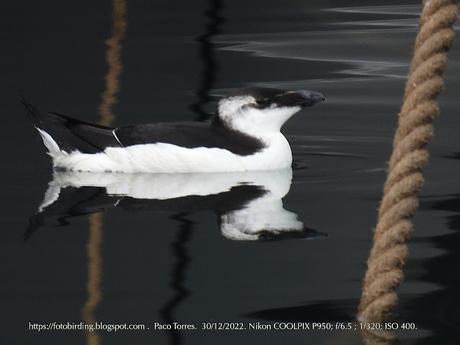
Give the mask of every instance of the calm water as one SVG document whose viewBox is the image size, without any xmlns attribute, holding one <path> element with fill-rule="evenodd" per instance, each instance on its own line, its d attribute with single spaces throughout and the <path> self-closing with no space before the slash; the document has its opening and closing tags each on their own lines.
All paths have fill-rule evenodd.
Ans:
<svg viewBox="0 0 460 345">
<path fill-rule="evenodd" d="M 359 333 L 323 332 L 128 332 L 87 334 L 77 331 L 29 332 L 28 322 L 85 322 L 129 323 L 227 321 L 253 322 L 350 320 L 354 319 L 378 204 L 412 43 L 415 36 L 419 1 L 254 1 L 209 1 L 127 1 L 126 14 L 117 16 L 115 38 L 122 46 L 117 62 L 107 65 L 105 40 L 112 35 L 112 1 L 46 2 L 18 1 L 1 4 L 2 68 L 2 136 L 1 203 L 2 255 L 0 295 L 3 305 L 1 338 L 5 343 L 90 344 L 160 343 L 165 344 L 201 344 L 205 342 L 267 344 L 303 343 L 316 344 L 361 344 Z M 321 90 L 328 98 L 328 102 L 298 113 L 283 129 L 293 147 L 295 163 L 291 182 L 291 171 L 260 174 L 232 174 L 124 177 L 115 175 L 86 176 L 52 175 L 49 160 L 17 100 L 18 92 L 27 96 L 40 107 L 96 122 L 105 114 L 100 109 L 105 89 L 105 110 L 114 115 L 113 124 L 202 119 L 214 110 L 216 97 L 233 88 L 249 85 Z M 416 322 L 419 331 L 398 333 L 401 344 L 458 344 L 460 235 L 460 170 L 459 65 L 460 49 L 458 43 L 451 52 L 445 91 L 441 97 L 442 115 L 436 123 L 436 138 L 430 147 L 431 157 L 407 265 L 396 320 Z M 110 72 L 120 92 L 106 87 L 106 72 Z M 43 213 L 34 217 L 41 202 Z"/>
</svg>

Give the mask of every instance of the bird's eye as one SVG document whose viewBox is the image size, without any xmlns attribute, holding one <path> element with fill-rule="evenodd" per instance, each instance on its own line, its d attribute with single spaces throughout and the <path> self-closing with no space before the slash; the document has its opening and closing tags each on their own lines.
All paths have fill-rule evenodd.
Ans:
<svg viewBox="0 0 460 345">
<path fill-rule="evenodd" d="M 262 108 L 267 106 L 268 104 L 269 103 L 267 98 L 263 98 L 265 99 L 257 99 L 256 102 L 256 107 L 258 108 Z"/>
</svg>

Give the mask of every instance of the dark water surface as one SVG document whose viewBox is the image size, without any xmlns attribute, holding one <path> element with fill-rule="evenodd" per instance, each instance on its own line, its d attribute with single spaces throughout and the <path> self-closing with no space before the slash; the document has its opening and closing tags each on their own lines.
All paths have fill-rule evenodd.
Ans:
<svg viewBox="0 0 460 345">
<path fill-rule="evenodd" d="M 1 101 L 2 122 L 1 216 L 1 261 L 2 339 L 5 344 L 124 344 L 128 343 L 201 344 L 206 342 L 257 344 L 358 344 L 363 341 L 357 332 L 151 332 L 86 333 L 77 331 L 29 331 L 29 322 L 89 322 L 126 323 L 228 321 L 253 322 L 354 320 L 387 160 L 419 13 L 419 1 L 244 1 L 204 1 L 127 1 L 125 15 L 117 18 L 126 24 L 125 34 L 115 33 L 122 45 L 118 64 L 107 65 L 105 40 L 112 35 L 112 1 L 18 1 L 1 3 L 2 68 Z M 292 182 L 289 174 L 189 176 L 138 176 L 130 178 L 106 175 L 74 181 L 72 176 L 56 175 L 44 197 L 52 176 L 49 159 L 17 100 L 17 93 L 25 94 L 40 107 L 96 122 L 101 118 L 100 104 L 104 90 L 114 97 L 107 104 L 116 126 L 127 123 L 203 119 L 214 110 L 216 96 L 246 84 L 322 91 L 329 102 L 305 110 L 293 117 L 284 129 L 293 149 L 295 161 Z M 430 148 L 431 156 L 409 256 L 395 319 L 417 323 L 418 331 L 397 333 L 401 344 L 453 344 L 459 341 L 460 289 L 460 199 L 459 72 L 460 45 L 456 44 L 451 52 L 445 91 L 440 98 L 443 114 L 436 122 L 436 137 Z M 122 69 L 113 73 L 120 92 L 107 90 L 104 79 L 109 67 Z M 51 203 L 61 187 L 59 198 L 38 217 L 32 218 L 43 199 Z M 287 225 L 296 231 L 277 231 Z"/>
</svg>

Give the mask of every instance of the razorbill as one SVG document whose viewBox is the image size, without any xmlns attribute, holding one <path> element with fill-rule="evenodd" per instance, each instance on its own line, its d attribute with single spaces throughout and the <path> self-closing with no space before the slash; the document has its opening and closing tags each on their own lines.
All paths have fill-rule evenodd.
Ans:
<svg viewBox="0 0 460 345">
<path fill-rule="evenodd" d="M 292 168 L 279 170 L 219 173 L 201 173 L 155 174 L 143 173 L 129 174 L 55 171 L 37 213 L 30 217 L 26 238 L 30 237 L 39 227 L 56 219 L 62 224 L 67 224 L 71 217 L 107 211 L 113 208 L 134 212 L 143 211 L 155 212 L 188 213 L 211 210 L 216 214 L 218 225 L 223 236 L 232 240 L 255 241 L 277 240 L 293 238 L 302 239 L 324 238 L 324 234 L 308 228 L 298 218 L 296 214 L 285 209 L 282 200 L 289 192 L 292 178 Z"/>
<path fill-rule="evenodd" d="M 88 123 L 57 113 L 42 113 L 23 98 L 22 101 L 33 124 L 40 134 L 52 160 L 54 168 L 73 171 L 100 172 L 118 172 L 133 173 L 138 172 L 159 173 L 208 172 L 251 171 L 280 169 L 291 167 L 292 155 L 289 143 L 280 131 L 286 121 L 303 107 L 311 106 L 326 99 L 320 92 L 302 90 L 296 91 L 288 91 L 271 88 L 252 87 L 239 90 L 219 100 L 217 114 L 210 122 L 187 122 L 132 125 L 115 128 Z"/>
</svg>

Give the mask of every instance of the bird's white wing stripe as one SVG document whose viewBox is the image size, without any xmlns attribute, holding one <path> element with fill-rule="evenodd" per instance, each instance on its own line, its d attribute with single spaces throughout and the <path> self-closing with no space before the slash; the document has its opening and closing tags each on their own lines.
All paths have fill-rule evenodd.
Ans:
<svg viewBox="0 0 460 345">
<path fill-rule="evenodd" d="M 124 146 L 120 141 L 117 136 L 115 132 L 116 130 L 116 129 L 112 131 L 112 133 L 114 137 L 121 146 L 124 147 Z"/>
</svg>

